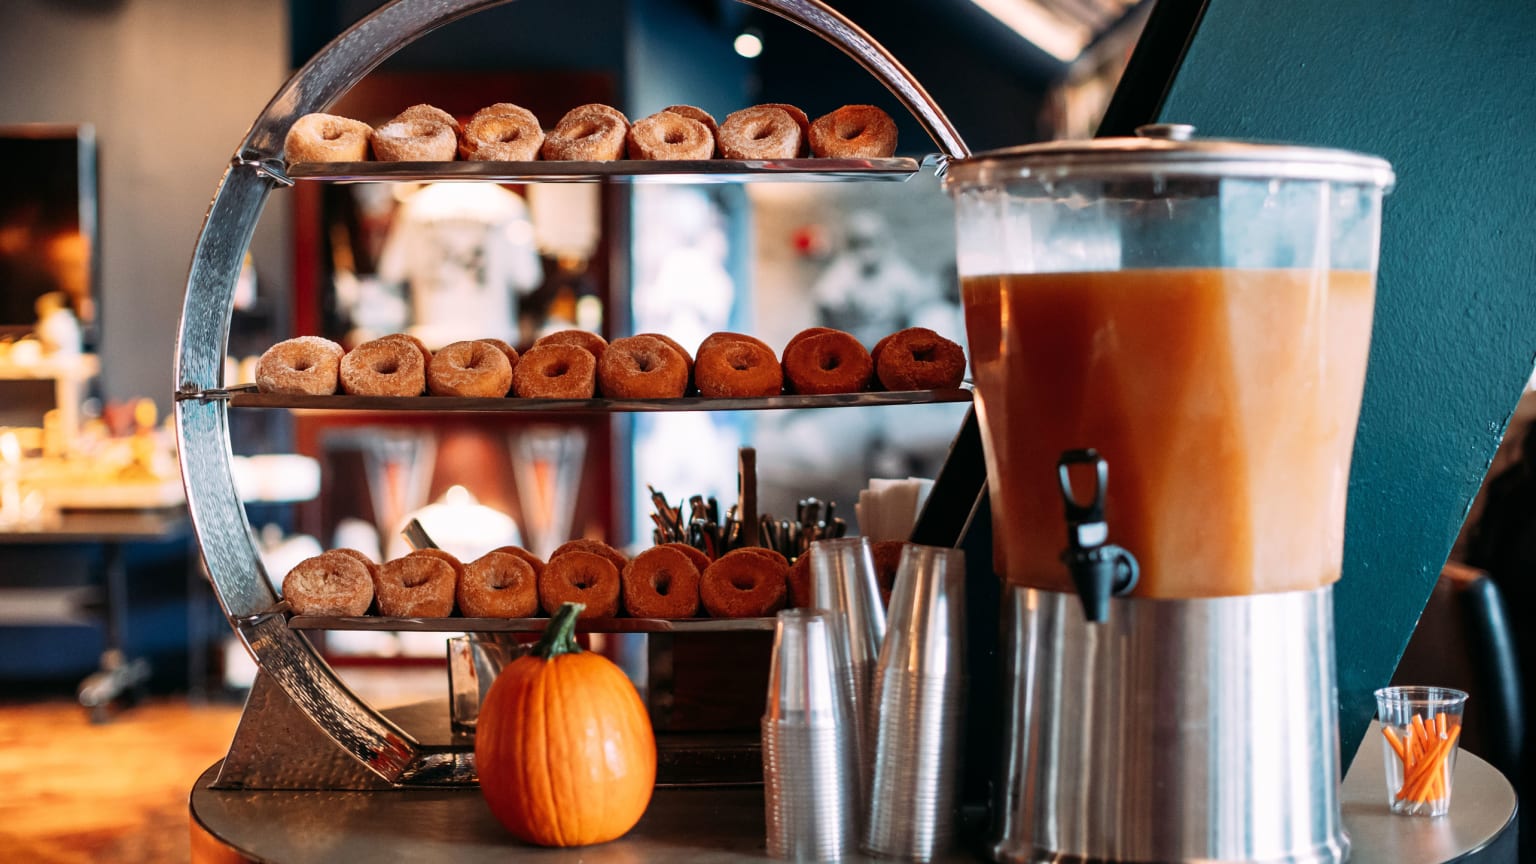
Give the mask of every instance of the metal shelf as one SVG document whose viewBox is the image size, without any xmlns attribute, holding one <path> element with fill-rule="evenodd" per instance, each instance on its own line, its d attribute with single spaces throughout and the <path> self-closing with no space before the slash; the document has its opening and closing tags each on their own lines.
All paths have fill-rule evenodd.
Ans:
<svg viewBox="0 0 1536 864">
<path fill-rule="evenodd" d="M 590 414 L 620 412 L 668 412 L 838 408 L 943 403 L 969 403 L 973 392 L 966 388 L 912 391 L 887 391 L 822 395 L 787 395 L 771 397 L 724 399 L 695 396 L 663 399 L 584 399 L 478 398 L 429 396 L 405 397 L 381 397 L 345 395 L 321 396 L 260 393 L 248 388 L 178 393 L 178 400 L 227 400 L 232 408 L 273 408 L 316 411 L 447 412 L 525 412 Z"/>
<path fill-rule="evenodd" d="M 288 628 L 294 630 L 328 630 L 406 632 L 540 633 L 545 630 L 551 620 L 547 617 L 525 618 L 479 618 L 457 617 L 435 618 L 404 618 L 376 616 L 340 617 L 295 615 L 288 619 Z M 770 617 L 726 619 L 720 618 L 666 619 L 614 617 L 577 619 L 576 632 L 593 633 L 686 633 L 758 631 L 772 631 L 776 618 Z"/>
<path fill-rule="evenodd" d="M 469 181 L 509 183 L 556 182 L 610 182 L 636 184 L 702 184 L 756 182 L 784 182 L 905 181 L 919 171 L 919 160 L 898 157 L 867 159 L 806 158 L 779 160 L 646 160 L 491 162 L 476 161 L 292 163 L 286 170 L 288 180 L 338 183 L 415 181 L 420 182 Z"/>
</svg>

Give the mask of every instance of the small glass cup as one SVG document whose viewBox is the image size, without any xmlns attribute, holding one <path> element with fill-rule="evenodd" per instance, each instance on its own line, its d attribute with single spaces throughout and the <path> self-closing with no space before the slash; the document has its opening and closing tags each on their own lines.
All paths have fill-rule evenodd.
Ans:
<svg viewBox="0 0 1536 864">
<path fill-rule="evenodd" d="M 473 733 L 476 727 L 480 706 L 496 677 L 504 667 L 528 651 L 531 645 L 515 643 L 504 634 L 467 634 L 447 639 L 450 718 L 453 731 L 457 733 Z"/>
<path fill-rule="evenodd" d="M 1375 691 L 1379 719 L 1382 724 L 1386 789 L 1390 810 L 1395 814 L 1417 816 L 1442 816 L 1449 810 L 1464 707 L 1469 694 L 1458 690 L 1429 686 L 1393 686 Z"/>
</svg>

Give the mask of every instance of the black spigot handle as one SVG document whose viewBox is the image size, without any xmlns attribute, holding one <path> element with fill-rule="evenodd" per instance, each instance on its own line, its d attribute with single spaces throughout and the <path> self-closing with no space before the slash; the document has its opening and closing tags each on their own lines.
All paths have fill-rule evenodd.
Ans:
<svg viewBox="0 0 1536 864">
<path fill-rule="evenodd" d="M 1061 556 L 1083 605 L 1085 617 L 1092 623 L 1107 619 L 1109 597 L 1128 593 L 1134 587 L 1139 576 L 1139 564 L 1129 551 L 1108 542 L 1108 528 L 1104 513 L 1108 476 L 1107 462 L 1092 448 L 1064 451 L 1058 462 L 1058 476 L 1068 530 L 1068 545 Z M 1070 469 L 1082 465 L 1092 466 L 1094 482 L 1085 503 L 1074 491 Z"/>
</svg>

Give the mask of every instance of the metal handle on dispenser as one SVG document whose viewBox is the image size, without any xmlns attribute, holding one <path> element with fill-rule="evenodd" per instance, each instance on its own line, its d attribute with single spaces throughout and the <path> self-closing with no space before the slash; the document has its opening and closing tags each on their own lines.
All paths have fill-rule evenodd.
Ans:
<svg viewBox="0 0 1536 864">
<path fill-rule="evenodd" d="M 1107 462 L 1092 448 L 1065 451 L 1058 461 L 1058 476 L 1068 530 L 1068 545 L 1061 555 L 1082 603 L 1086 620 L 1099 623 L 1107 618 L 1109 597 L 1127 593 L 1134 588 L 1139 576 L 1139 565 L 1134 555 L 1124 548 L 1108 543 L 1108 526 L 1104 514 L 1108 475 Z M 1080 502 L 1074 491 L 1070 468 L 1078 465 L 1088 465 L 1094 468 L 1094 482 L 1086 504 Z"/>
</svg>

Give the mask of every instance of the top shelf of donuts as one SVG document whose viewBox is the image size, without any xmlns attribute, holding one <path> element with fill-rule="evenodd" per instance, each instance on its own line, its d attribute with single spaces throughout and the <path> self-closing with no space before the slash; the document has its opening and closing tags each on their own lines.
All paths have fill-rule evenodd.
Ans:
<svg viewBox="0 0 1536 864">
<path fill-rule="evenodd" d="M 288 180 L 336 183 L 452 181 L 517 183 L 548 182 L 688 183 L 906 181 L 922 166 L 917 159 L 895 156 L 896 123 L 875 106 L 847 105 L 812 122 L 799 108 L 787 105 L 761 105 L 735 112 L 718 126 L 710 115 L 692 106 L 672 106 L 632 124 L 619 110 L 603 105 L 583 105 L 569 111 L 547 135 L 531 111 L 503 102 L 481 109 L 465 124 L 434 106 L 416 105 L 375 129 L 360 121 L 328 114 L 308 114 L 295 121 L 285 141 Z"/>
</svg>

